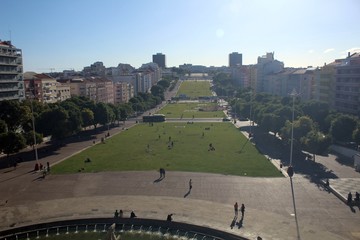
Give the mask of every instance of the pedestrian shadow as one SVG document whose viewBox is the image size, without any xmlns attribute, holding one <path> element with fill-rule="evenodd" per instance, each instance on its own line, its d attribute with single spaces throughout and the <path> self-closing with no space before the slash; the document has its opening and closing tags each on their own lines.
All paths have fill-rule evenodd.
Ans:
<svg viewBox="0 0 360 240">
<path fill-rule="evenodd" d="M 349 207 L 352 213 L 356 213 L 356 212 L 355 208 L 351 205 Z"/>
<path fill-rule="evenodd" d="M 35 181 L 43 181 L 45 179 L 44 176 L 40 176 L 36 178 L 32 181 L 34 182 Z"/>
<path fill-rule="evenodd" d="M 188 192 L 184 195 L 184 199 L 185 198 L 189 195 L 190 195 L 191 191 L 189 188 Z"/>
<path fill-rule="evenodd" d="M 153 183 L 157 183 L 162 181 L 164 178 L 165 177 L 159 177 L 159 178 L 153 181 Z"/>
<path fill-rule="evenodd" d="M 243 227 L 243 216 L 237 224 L 238 225 L 238 229 L 241 229 L 239 228 Z"/>
<path fill-rule="evenodd" d="M 233 229 L 233 228 L 236 224 L 237 216 L 235 215 L 230 225 L 230 228 Z"/>
</svg>

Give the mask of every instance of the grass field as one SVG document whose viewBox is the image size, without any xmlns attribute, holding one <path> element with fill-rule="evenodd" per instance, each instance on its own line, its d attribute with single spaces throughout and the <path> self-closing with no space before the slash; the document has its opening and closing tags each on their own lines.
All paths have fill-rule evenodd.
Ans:
<svg viewBox="0 0 360 240">
<path fill-rule="evenodd" d="M 222 110 L 218 110 L 218 104 L 216 103 L 204 103 L 198 102 L 200 103 L 186 103 L 168 104 L 162 109 L 157 113 L 163 114 L 168 118 L 193 118 L 191 117 L 200 118 L 221 118 L 225 117 L 225 115 Z"/>
<path fill-rule="evenodd" d="M 277 177 L 282 175 L 279 172 L 263 155 L 259 154 L 253 145 L 230 123 L 196 123 L 192 124 L 180 123 L 154 123 L 153 126 L 146 124 L 139 124 L 126 131 L 107 139 L 105 144 L 98 144 L 52 167 L 51 172 L 55 174 L 70 173 L 74 173 L 83 168 L 82 172 L 117 171 L 148 170 L 156 170 L 163 166 L 166 170 L 175 171 L 204 172 L 237 175 L 242 175 L 261 177 Z M 209 151 L 209 143 L 215 148 L 215 151 Z M 86 158 L 90 158 L 92 162 L 88 163 L 83 162 Z M 173 147 L 170 146 L 173 141 Z"/>
<path fill-rule="evenodd" d="M 179 96 L 180 94 L 184 94 L 192 99 L 199 98 L 197 97 L 204 96 L 212 96 L 212 93 L 210 89 L 210 81 L 183 81 L 178 91 L 176 96 Z"/>
</svg>

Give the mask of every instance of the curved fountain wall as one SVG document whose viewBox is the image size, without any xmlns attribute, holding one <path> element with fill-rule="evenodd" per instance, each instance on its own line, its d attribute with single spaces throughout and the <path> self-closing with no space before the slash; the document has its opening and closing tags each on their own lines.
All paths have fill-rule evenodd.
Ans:
<svg viewBox="0 0 360 240">
<path fill-rule="evenodd" d="M 32 225 L 9 229 L 0 232 L 0 240 L 19 240 L 23 239 L 30 240 L 45 236 L 51 236 L 71 233 L 92 231 L 93 232 L 106 232 L 110 225 L 114 223 L 116 224 L 115 232 L 134 231 L 134 232 L 155 233 L 161 235 L 166 235 L 177 237 L 182 239 L 201 240 L 247 240 L 245 238 L 222 231 L 206 227 L 177 222 L 171 222 L 159 220 L 134 218 L 135 219 L 125 218 L 96 218 L 94 219 L 81 219 L 60 221 L 36 224 Z"/>
</svg>

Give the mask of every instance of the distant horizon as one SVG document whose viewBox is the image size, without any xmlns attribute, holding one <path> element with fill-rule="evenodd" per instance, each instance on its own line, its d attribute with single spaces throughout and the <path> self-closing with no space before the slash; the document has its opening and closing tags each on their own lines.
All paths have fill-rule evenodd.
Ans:
<svg viewBox="0 0 360 240">
<path fill-rule="evenodd" d="M 58 72 L 69 69 L 79 71 L 95 62 L 100 61 L 107 67 L 116 67 L 120 62 L 139 68 L 142 64 L 152 62 L 152 55 L 158 53 L 166 54 L 166 67 L 176 67 L 185 64 L 222 67 L 228 66 L 229 54 L 235 52 L 243 54 L 243 65 L 256 64 L 258 57 L 270 52 L 275 52 L 275 59 L 284 63 L 285 67 L 320 67 L 347 56 L 348 52 L 360 52 L 360 28 L 356 27 L 360 10 L 360 0 L 320 0 L 316 1 L 306 0 L 268 0 L 185 0 L 177 2 L 163 0 L 143 1 L 136 0 L 130 1 L 105 0 L 101 2 L 94 0 L 68 0 L 56 1 L 38 0 L 34 1 L 22 0 L 2 0 L 3 11 L 0 17 L 0 40 L 11 40 L 13 45 L 22 50 L 24 71 L 44 72 L 53 69 Z"/>
</svg>

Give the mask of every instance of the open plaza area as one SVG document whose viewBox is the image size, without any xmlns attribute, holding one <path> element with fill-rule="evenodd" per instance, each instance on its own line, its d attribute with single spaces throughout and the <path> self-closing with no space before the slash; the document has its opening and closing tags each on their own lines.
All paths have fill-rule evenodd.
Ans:
<svg viewBox="0 0 360 240">
<path fill-rule="evenodd" d="M 356 206 L 350 208 L 334 192 L 343 195 L 359 186 L 360 174 L 354 170 L 349 162 L 334 155 L 316 156 L 316 162 L 305 161 L 298 156 L 294 156 L 295 175 L 292 179 L 299 230 L 297 232 L 290 179 L 284 170 L 290 152 L 280 146 L 253 127 L 254 140 L 248 141 L 248 121 L 237 121 L 235 125 L 231 122 L 202 122 L 194 120 L 194 124 L 185 121 L 158 123 L 138 123 L 133 119 L 109 130 L 109 136 L 101 144 L 101 140 L 108 131 L 104 129 L 90 132 L 90 136 L 68 139 L 59 147 L 49 150 L 44 142 L 39 148 L 39 160 L 44 166 L 48 161 L 51 169 L 45 177 L 39 172 L 34 171 L 35 160 L 21 162 L 17 168 L 2 168 L 0 174 L 0 231 L 33 224 L 59 220 L 89 218 L 113 217 L 115 210 L 123 210 L 125 217 L 129 217 L 132 210 L 140 218 L 165 220 L 169 214 L 173 214 L 173 221 L 192 224 L 217 229 L 250 239 L 255 239 L 259 236 L 263 239 L 345 239 L 353 240 L 360 239 L 360 208 Z M 246 206 L 243 218 L 234 212 L 235 201 Z M 323 180 L 329 178 L 332 189 L 324 187 Z M 159 168 L 165 168 L 166 174 L 160 175 Z M 281 170 L 280 163 L 285 164 Z"/>
</svg>

